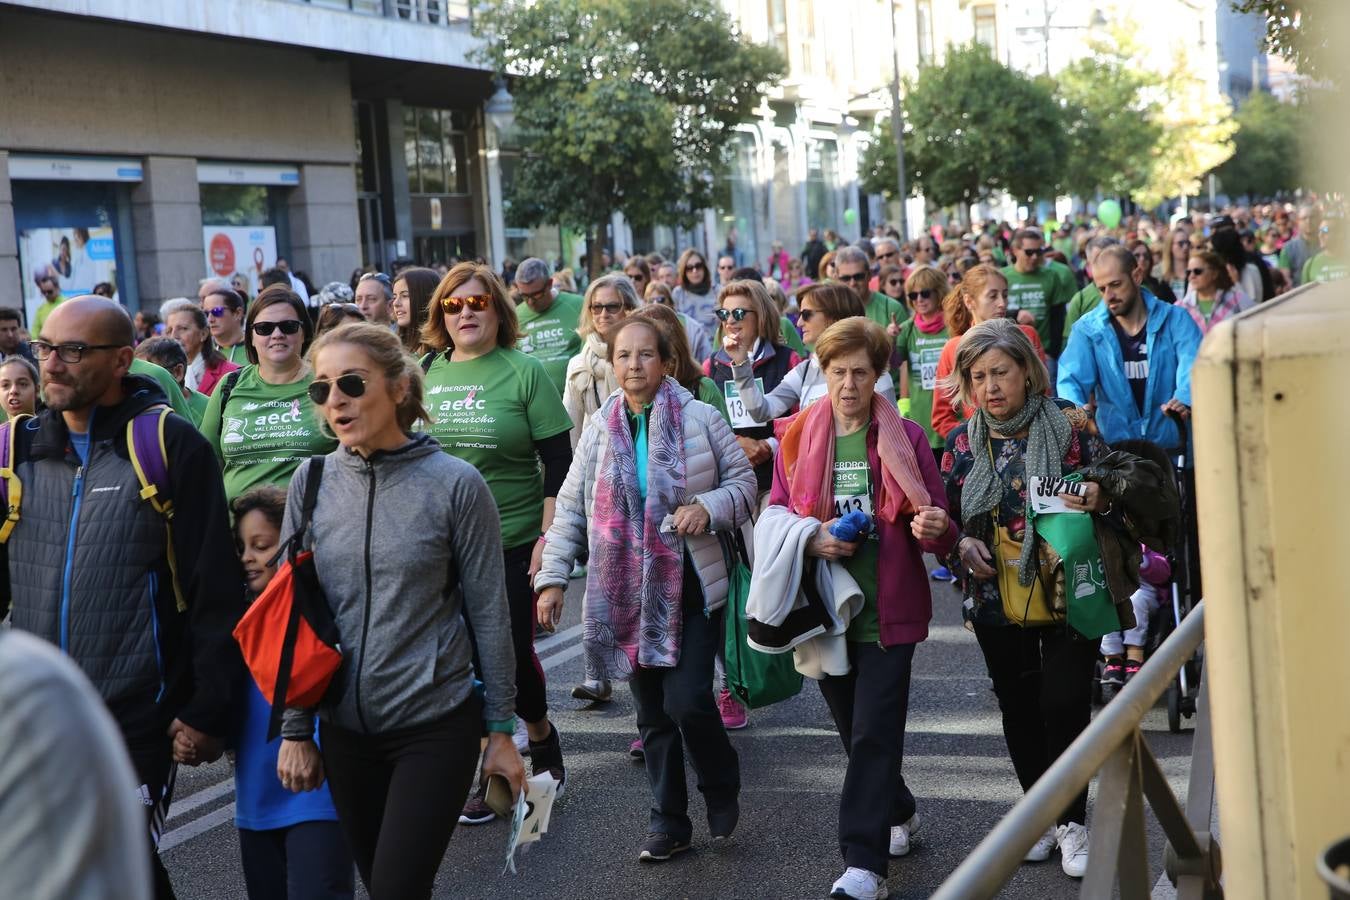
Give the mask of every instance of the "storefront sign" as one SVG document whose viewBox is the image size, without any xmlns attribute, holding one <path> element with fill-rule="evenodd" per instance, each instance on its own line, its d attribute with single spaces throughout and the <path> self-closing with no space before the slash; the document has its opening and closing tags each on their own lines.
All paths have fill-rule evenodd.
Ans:
<svg viewBox="0 0 1350 900">
<path fill-rule="evenodd" d="M 271 226 L 205 226 L 203 230 L 207 275 L 231 279 L 238 273 L 248 280 L 250 295 L 257 295 L 259 288 L 259 278 L 264 271 L 274 266 L 277 260 L 276 229 Z"/>
<path fill-rule="evenodd" d="M 202 184 L 241 184 L 295 187 L 299 185 L 300 179 L 298 168 L 294 166 L 250 163 L 215 162 L 198 162 L 197 167 L 198 182 Z"/>
<path fill-rule="evenodd" d="M 9 179 L 14 180 L 48 180 L 114 182 L 139 182 L 143 180 L 143 168 L 141 160 L 130 158 L 72 157 L 60 156 L 35 156 L 12 154 L 9 158 Z"/>
<path fill-rule="evenodd" d="M 38 278 L 49 277 L 55 280 L 62 295 L 67 298 L 90 293 L 99 282 L 115 283 L 115 243 L 112 227 L 98 227 L 40 228 L 22 231 L 19 235 L 20 264 L 24 275 L 24 304 L 29 328 L 33 327 L 38 307 L 46 301 L 38 286 Z"/>
</svg>

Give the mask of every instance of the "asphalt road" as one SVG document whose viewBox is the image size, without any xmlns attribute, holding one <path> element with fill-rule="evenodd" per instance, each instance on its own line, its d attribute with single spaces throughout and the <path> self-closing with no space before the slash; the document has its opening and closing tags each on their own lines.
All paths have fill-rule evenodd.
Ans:
<svg viewBox="0 0 1350 900">
<path fill-rule="evenodd" d="M 437 880 L 437 898 L 575 897 L 598 898 L 824 898 L 842 869 L 837 842 L 838 797 L 846 760 L 818 688 L 808 680 L 798 698 L 750 714 L 750 727 L 732 735 L 742 766 L 741 822 L 731 846 L 720 852 L 709 847 L 700 798 L 690 801 L 696 830 L 693 850 L 661 865 L 638 864 L 636 854 L 647 827 L 650 798 L 643 767 L 628 760 L 627 745 L 636 736 L 631 695 L 622 687 L 608 706 L 590 707 L 570 697 L 570 688 L 582 678 L 579 619 L 580 582 L 573 581 L 560 635 L 540 642 L 539 654 L 547 671 L 552 717 L 561 735 L 568 768 L 567 793 L 554 810 L 549 834 L 517 856 L 518 875 L 502 874 L 507 831 L 503 823 L 457 829 Z M 918 798 L 923 825 L 912 854 L 891 864 L 889 886 L 893 897 L 927 898 L 1021 795 L 1002 738 L 997 707 L 975 639 L 961 627 L 957 591 L 935 584 L 935 615 L 930 637 L 916 652 L 906 744 L 905 777 Z M 228 763 L 181 771 L 163 847 L 165 862 L 181 898 L 236 898 L 245 896 L 239 862 Z M 1176 791 L 1185 791 L 1191 733 L 1169 734 L 1164 709 L 1156 708 L 1145 721 L 1148 741 Z M 1077 883 L 1060 872 L 1057 855 L 1049 863 L 1022 866 L 1001 896 L 1042 900 L 1077 896 Z M 1149 813 L 1148 824 L 1154 881 L 1161 873 L 1162 833 Z"/>
</svg>

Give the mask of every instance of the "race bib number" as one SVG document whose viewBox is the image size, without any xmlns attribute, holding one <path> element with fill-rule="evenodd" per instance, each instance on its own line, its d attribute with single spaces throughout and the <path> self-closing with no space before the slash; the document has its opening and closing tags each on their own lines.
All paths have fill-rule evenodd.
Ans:
<svg viewBox="0 0 1350 900">
<path fill-rule="evenodd" d="M 919 360 L 921 388 L 930 392 L 937 388 L 937 373 L 938 365 L 941 354 L 941 349 L 925 349 L 921 351 Z"/>
<path fill-rule="evenodd" d="M 1081 510 L 1071 510 L 1057 494 L 1068 493 L 1081 498 L 1086 494 L 1086 484 L 1080 481 L 1067 481 L 1061 478 L 1038 476 L 1031 476 L 1028 480 L 1027 498 L 1029 506 L 1035 514 L 1081 512 Z"/>
<path fill-rule="evenodd" d="M 747 412 L 734 380 L 729 380 L 724 383 L 724 393 L 730 419 L 730 423 L 733 429 L 746 428 L 752 428 L 764 424 L 751 417 Z M 764 383 L 762 378 L 756 377 L 755 382 L 756 388 L 762 397 L 764 393 Z"/>
<path fill-rule="evenodd" d="M 836 461 L 834 469 L 834 515 L 839 518 L 853 511 L 861 511 L 871 516 L 873 512 L 870 491 L 870 475 L 867 463 L 860 461 Z"/>
</svg>

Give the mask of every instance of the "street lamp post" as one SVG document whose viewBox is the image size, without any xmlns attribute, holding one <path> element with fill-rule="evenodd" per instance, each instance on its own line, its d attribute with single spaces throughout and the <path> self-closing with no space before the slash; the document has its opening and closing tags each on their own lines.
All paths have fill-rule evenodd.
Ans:
<svg viewBox="0 0 1350 900">
<path fill-rule="evenodd" d="M 500 76 L 494 80 L 495 92 L 484 105 L 484 117 L 486 121 L 486 162 L 488 213 L 487 218 L 490 255 L 494 265 L 500 266 L 506 255 L 506 245 L 504 203 L 504 192 L 502 187 L 500 158 L 501 144 L 514 126 L 514 100 L 507 89 L 505 79 Z"/>
<path fill-rule="evenodd" d="M 893 1 L 888 4 L 889 9 L 892 40 L 893 79 L 891 85 L 892 114 L 891 119 L 892 131 L 896 149 L 897 179 L 899 206 L 899 228 L 902 240 L 909 240 L 906 205 L 907 195 L 905 164 L 903 145 L 903 121 L 900 98 L 898 57 L 899 51 L 897 30 L 895 20 L 895 5 Z"/>
</svg>

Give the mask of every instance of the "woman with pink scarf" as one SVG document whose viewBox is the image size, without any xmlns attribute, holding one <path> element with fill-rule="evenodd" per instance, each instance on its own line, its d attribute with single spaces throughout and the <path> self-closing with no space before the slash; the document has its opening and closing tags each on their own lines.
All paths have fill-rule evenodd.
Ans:
<svg viewBox="0 0 1350 900">
<path fill-rule="evenodd" d="M 728 572 L 718 534 L 729 533 L 748 520 L 755 503 L 757 480 L 723 414 L 697 399 L 664 373 L 674 354 L 668 338 L 649 320 L 629 317 L 608 335 L 607 357 L 620 386 L 586 422 L 547 535 L 541 568 L 535 579 L 539 624 L 551 632 L 561 618 L 565 588 L 575 559 L 589 548 L 583 640 L 588 668 L 602 678 L 631 683 L 653 799 L 649 830 L 638 851 L 641 862 L 660 862 L 690 848 L 693 834 L 685 775 L 686 751 L 696 773 L 707 811 L 710 837 L 715 846 L 729 838 L 739 819 L 739 765 L 712 694 L 713 659 L 722 637 L 721 612 L 727 598 Z"/>
<path fill-rule="evenodd" d="M 864 600 L 847 625 L 848 673 L 824 677 L 819 683 L 849 757 L 840 804 L 839 839 L 847 870 L 834 884 L 830 896 L 870 900 L 887 896 L 888 859 L 907 854 L 920 823 L 915 800 L 901 775 L 911 665 L 916 645 L 927 637 L 932 602 L 922 553 L 947 554 L 956 542 L 957 529 L 948 516 L 944 485 L 925 430 L 875 393 L 876 381 L 889 367 L 893 343 L 883 326 L 856 316 L 834 323 L 816 342 L 815 353 L 827 381 L 829 403 L 817 403 L 795 417 L 782 439 L 766 519 L 780 506 L 787 514 L 819 522 L 819 530 L 804 551 L 819 564 L 841 565 L 857 583 Z M 853 541 L 844 541 L 830 533 L 835 521 L 855 510 L 868 514 L 873 528 Z"/>
</svg>

